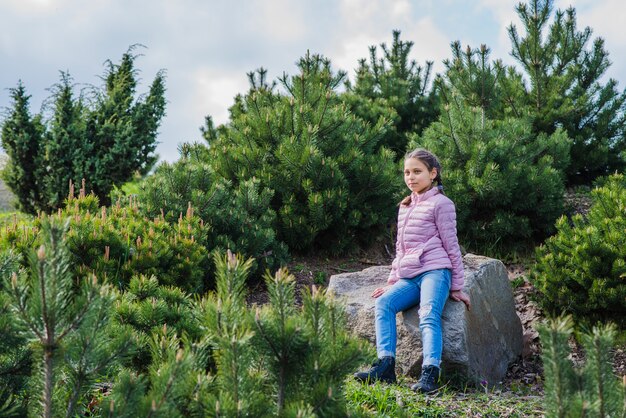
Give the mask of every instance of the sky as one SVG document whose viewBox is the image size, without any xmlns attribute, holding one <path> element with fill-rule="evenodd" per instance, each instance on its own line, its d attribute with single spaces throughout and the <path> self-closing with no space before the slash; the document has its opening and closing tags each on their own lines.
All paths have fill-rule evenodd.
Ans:
<svg viewBox="0 0 626 418">
<path fill-rule="evenodd" d="M 420 64 L 433 60 L 435 73 L 443 70 L 442 60 L 450 57 L 450 43 L 458 39 L 464 46 L 477 47 L 485 43 L 492 51 L 492 57 L 514 65 L 507 28 L 512 23 L 522 30 L 514 8 L 518 1 L 504 0 L 152 0 L 0 0 L 0 107 L 4 114 L 11 103 L 9 90 L 21 80 L 31 96 L 31 113 L 39 113 L 50 94 L 49 88 L 59 81 L 60 70 L 69 72 L 77 86 L 100 85 L 107 59 L 117 63 L 131 45 L 140 44 L 136 66 L 140 71 L 139 93 L 145 93 L 158 71 L 165 70 L 167 109 L 159 130 L 157 151 L 161 161 L 176 161 L 179 143 L 202 141 L 200 130 L 206 115 L 211 115 L 216 124 L 228 123 L 228 110 L 236 94 L 247 92 L 248 86 L 247 73 L 261 67 L 266 68 L 271 81 L 284 73 L 296 74 L 295 62 L 308 51 L 321 54 L 330 59 L 334 69 L 346 71 L 352 79 L 359 59 L 368 57 L 370 45 L 391 44 L 393 30 L 400 30 L 402 40 L 415 42 L 410 56 Z M 626 36 L 623 30 L 626 12 L 620 0 L 555 0 L 555 9 L 576 8 L 579 30 L 587 26 L 593 30 L 593 36 L 603 38 L 612 63 L 606 76 L 616 79 L 620 90 L 626 87 Z"/>
</svg>

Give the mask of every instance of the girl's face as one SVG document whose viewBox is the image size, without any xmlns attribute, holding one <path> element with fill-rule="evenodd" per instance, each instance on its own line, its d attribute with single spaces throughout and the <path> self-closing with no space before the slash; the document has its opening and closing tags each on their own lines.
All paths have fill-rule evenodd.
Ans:
<svg viewBox="0 0 626 418">
<path fill-rule="evenodd" d="M 421 161 L 415 158 L 409 158 L 405 160 L 404 167 L 404 179 L 407 186 L 411 191 L 420 194 L 426 192 L 432 187 L 432 183 L 437 175 L 437 169 L 435 168 L 429 171 L 427 166 Z"/>
</svg>

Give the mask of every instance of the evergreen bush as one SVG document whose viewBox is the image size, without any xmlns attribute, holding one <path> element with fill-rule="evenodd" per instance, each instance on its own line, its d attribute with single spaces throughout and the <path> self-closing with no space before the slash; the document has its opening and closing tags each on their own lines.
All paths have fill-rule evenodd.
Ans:
<svg viewBox="0 0 626 418">
<path fill-rule="evenodd" d="M 609 178 L 605 185 L 592 191 L 592 205 L 586 217 L 576 215 L 570 220 L 563 216 L 556 223 L 557 233 L 536 250 L 537 262 L 531 275 L 531 279 L 538 292 L 538 300 L 543 309 L 554 314 L 569 313 L 578 321 L 615 321 L 620 328 L 626 327 L 626 234 L 626 182 L 623 175 L 617 174 Z"/>
<path fill-rule="evenodd" d="M 6 283 L 5 278 L 9 277 L 20 269 L 20 258 L 13 250 L 9 249 L 0 253 L 0 333 L 1 337 L 0 342 L 0 416 L 4 417 L 17 416 L 27 416 L 27 401 L 28 381 L 32 371 L 32 347 L 29 347 L 28 338 L 21 331 L 12 314 L 11 305 L 11 298 L 5 287 Z"/>
<path fill-rule="evenodd" d="M 154 153 L 158 128 L 165 113 L 165 78 L 162 72 L 158 73 L 150 86 L 149 93 L 137 98 L 137 70 L 135 66 L 136 57 L 132 47 L 123 55 L 119 64 L 108 63 L 103 79 L 103 87 L 92 89 L 92 98 L 88 99 L 82 95 L 76 97 L 71 77 L 66 73 L 61 73 L 61 81 L 52 88 L 51 113 L 49 117 L 43 113 L 30 115 L 30 97 L 21 81 L 11 92 L 13 102 L 7 118 L 2 122 L 1 137 L 2 145 L 10 159 L 2 172 L 3 179 L 16 196 L 19 210 L 35 215 L 39 211 L 50 212 L 62 207 L 69 190 L 70 180 L 89 179 L 95 193 L 104 204 L 109 205 L 109 194 L 113 187 L 130 180 L 136 172 L 147 173 L 158 160 Z"/>
<path fill-rule="evenodd" d="M 573 331 L 573 322 L 570 316 L 551 319 L 538 327 L 542 346 L 542 358 L 544 366 L 545 390 L 544 401 L 546 416 L 562 418 L 569 417 L 622 417 L 626 415 L 626 379 L 622 381 L 614 375 L 611 351 L 616 335 L 616 327 L 612 324 L 595 326 L 592 330 L 581 333 L 581 342 L 586 355 L 585 365 L 580 368 L 574 368 L 568 357 L 570 353 L 568 341 Z"/>
<path fill-rule="evenodd" d="M 206 233 L 202 244 L 210 251 L 224 252 L 228 249 L 256 259 L 250 275 L 259 279 L 266 270 L 274 271 L 287 260 L 287 247 L 277 240 L 275 231 L 276 215 L 271 207 L 272 191 L 261 186 L 259 180 L 252 178 L 241 181 L 235 186 L 215 173 L 211 166 L 208 148 L 201 144 L 184 144 L 181 148 L 181 158 L 173 164 L 163 163 L 158 166 L 154 174 L 149 176 L 141 183 L 138 198 L 141 202 L 141 210 L 149 217 L 163 216 L 167 222 L 174 223 L 191 207 L 195 215 L 204 221 Z"/>
<path fill-rule="evenodd" d="M 200 293 L 212 286 L 212 277 L 209 273 L 210 257 L 202 244 L 206 230 L 202 222 L 190 212 L 180 217 L 177 224 L 170 224 L 161 217 L 150 219 L 144 216 L 139 209 L 139 203 L 131 198 L 120 200 L 111 208 L 99 207 L 99 199 L 93 195 L 86 195 L 84 185 L 77 198 L 71 192 L 65 208 L 54 215 L 41 215 L 32 221 L 24 220 L 0 230 L 0 242 L 4 248 L 13 247 L 24 254 L 32 247 L 39 245 L 38 231 L 42 222 L 51 217 L 71 219 L 67 236 L 67 244 L 71 257 L 71 268 L 75 274 L 95 273 L 100 279 L 121 289 L 125 289 L 133 276 L 142 274 L 157 277 L 160 284 L 178 287 L 187 292 Z"/>
<path fill-rule="evenodd" d="M 572 143 L 569 162 L 566 172 L 567 185 L 590 185 L 595 178 L 608 175 L 616 171 L 621 172 L 626 168 L 626 89 L 618 90 L 618 81 L 605 77 L 611 61 L 603 39 L 598 37 L 594 39 L 592 29 L 588 27 L 579 29 L 575 9 L 571 6 L 564 10 L 554 10 L 554 0 L 530 0 L 517 4 L 516 11 L 521 23 L 521 30 L 511 23 L 508 30 L 512 48 L 511 52 L 523 74 L 518 77 L 515 89 L 510 91 L 509 97 L 519 115 L 531 114 L 533 131 L 550 135 L 560 129 L 566 132 Z"/>
<path fill-rule="evenodd" d="M 393 32 L 392 45 L 380 44 L 380 57 L 376 46 L 371 46 L 369 61 L 364 58 L 359 61 L 354 84 L 346 80 L 347 91 L 340 96 L 350 107 L 351 111 L 374 126 L 381 117 L 393 122 L 380 141 L 380 145 L 394 151 L 396 160 L 403 159 L 408 142 L 408 134 L 413 133 L 421 134 L 424 129 L 437 118 L 439 111 L 439 100 L 436 89 L 432 87 L 432 61 L 427 61 L 424 67 L 409 59 L 413 42 L 400 40 L 400 31 Z"/>
<path fill-rule="evenodd" d="M 129 365 L 133 370 L 145 371 L 152 362 L 150 346 L 149 341 L 156 335 L 168 335 L 172 334 L 180 338 L 189 338 L 193 340 L 200 340 L 201 334 L 198 319 L 193 308 L 193 299 L 187 294 L 176 287 L 160 285 L 155 276 L 149 277 L 141 275 L 132 278 L 126 291 L 122 293 L 116 304 L 113 316 L 115 322 L 121 325 L 125 325 L 132 329 L 135 337 L 134 341 L 136 346 L 133 351 L 133 356 Z"/>
<path fill-rule="evenodd" d="M 568 152 L 567 139 L 561 130 L 550 136 L 544 134 L 536 135 L 532 133 L 530 124 L 522 119 L 489 120 L 481 108 L 468 106 L 461 97 L 448 96 L 449 102 L 443 109 L 439 120 L 426 129 L 422 137 L 413 137 L 410 148 L 423 147 L 436 154 L 440 159 L 445 192 L 456 204 L 459 239 L 470 248 L 492 254 L 516 250 L 548 235 L 553 229 L 555 219 L 563 212 L 563 173 L 555 167 L 555 161 L 567 159 Z"/>
<path fill-rule="evenodd" d="M 331 295 L 316 289 L 304 294 L 302 308 L 296 307 L 294 278 L 283 269 L 266 277 L 271 303 L 263 308 L 246 305 L 246 281 L 254 261 L 229 253 L 225 257 L 215 254 L 217 290 L 196 301 L 177 288 L 160 286 L 155 278 L 133 277 L 127 290 L 120 294 L 108 285 L 100 285 L 92 271 L 78 276 L 72 268 L 73 258 L 68 246 L 73 220 L 65 217 L 65 224 L 56 215 L 39 218 L 36 245 L 43 243 L 37 253 L 31 252 L 26 266 L 15 256 L 5 252 L 1 268 L 7 293 L 0 294 L 10 299 L 10 311 L 1 310 L 0 325 L 12 322 L 18 326 L 14 331 L 25 339 L 15 341 L 23 350 L 29 340 L 36 352 L 26 355 L 40 363 L 28 383 L 16 388 L 5 386 L 0 394 L 3 398 L 2 411 L 18 411 L 20 398 L 32 414 L 46 417 L 82 415 L 115 417 L 156 416 L 170 417 L 205 416 L 343 416 L 347 413 L 343 388 L 346 375 L 369 357 L 368 344 L 351 336 L 346 329 L 343 308 Z M 0 366 L 8 364 L 8 353 L 2 354 Z M 69 206 L 80 205 L 81 198 L 68 200 Z M 124 358 L 135 351 L 131 364 Z M 88 213 L 77 211 L 84 219 Z"/>
<path fill-rule="evenodd" d="M 287 416 L 343 416 L 347 414 L 343 390 L 345 375 L 366 359 L 369 345 L 350 336 L 345 327 L 345 315 L 338 301 L 324 291 L 313 290 L 305 295 L 301 309 L 295 306 L 293 277 L 281 268 L 275 275 L 266 275 L 271 302 L 263 308 L 246 306 L 246 279 L 254 263 L 229 253 L 225 256 L 215 254 L 217 288 L 198 303 L 196 310 L 204 338 L 194 341 L 190 338 L 179 338 L 165 330 L 153 333 L 150 345 L 152 362 L 146 373 L 140 374 L 130 371 L 121 372 L 115 381 L 111 395 L 100 404 L 101 415 L 109 417 L 160 416 L 174 417 L 193 416 L 252 416 L 256 417 Z"/>
<path fill-rule="evenodd" d="M 85 400 L 96 381 L 114 370 L 120 359 L 129 349 L 130 334 L 126 328 L 112 325 L 108 318 L 116 293 L 109 287 L 100 285 L 93 274 L 77 276 L 72 273 L 71 257 L 64 240 L 70 223 L 51 218 L 41 221 L 41 245 L 37 251 L 32 250 L 28 255 L 28 266 L 24 268 L 4 276 L 4 285 L 10 301 L 10 315 L 4 311 L 2 319 L 11 318 L 17 326 L 20 334 L 31 344 L 39 367 L 35 369 L 34 381 L 29 384 L 30 393 L 26 395 L 32 415 L 39 415 L 46 418 L 60 415 L 63 410 L 65 416 L 80 415 L 85 412 Z"/>
<path fill-rule="evenodd" d="M 205 130 L 216 171 L 235 185 L 254 178 L 259 179 L 261 186 L 274 190 L 271 206 L 276 212 L 278 238 L 286 243 L 292 251 L 306 252 L 315 248 L 333 252 L 345 251 L 352 244 L 368 244 L 395 215 L 398 189 L 400 185 L 398 170 L 393 160 L 393 153 L 379 144 L 388 127 L 388 121 L 381 119 L 373 127 L 350 112 L 337 93 L 337 89 L 345 77 L 344 73 L 333 74 L 328 60 L 318 55 L 307 55 L 298 61 L 299 74 L 290 77 L 285 74 L 279 81 L 285 93 L 277 92 L 274 85 L 267 84 L 264 70 L 258 70 L 258 76 L 250 73 L 251 89 L 247 94 L 237 96 L 230 110 L 230 123 L 216 130 L 212 129 L 210 118 Z"/>
</svg>

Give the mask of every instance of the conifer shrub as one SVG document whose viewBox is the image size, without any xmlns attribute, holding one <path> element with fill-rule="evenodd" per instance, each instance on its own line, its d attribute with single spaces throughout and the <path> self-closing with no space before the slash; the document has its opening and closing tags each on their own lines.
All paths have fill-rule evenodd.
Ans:
<svg viewBox="0 0 626 418">
<path fill-rule="evenodd" d="M 193 309 L 193 299 L 179 288 L 172 286 L 161 286 L 155 276 L 148 277 L 141 275 L 132 278 L 126 291 L 121 294 L 116 304 L 113 317 L 116 323 L 130 327 L 133 331 L 135 337 L 134 341 L 135 345 L 129 366 L 134 370 L 145 371 L 152 362 L 150 345 L 150 341 L 157 335 L 172 335 L 180 338 L 184 337 L 194 341 L 201 338 L 200 325 Z"/>
<path fill-rule="evenodd" d="M 250 75 L 251 88 L 247 94 L 237 96 L 230 110 L 230 123 L 213 130 L 209 118 L 204 136 L 209 142 L 213 165 L 218 174 L 238 185 L 253 178 L 259 179 L 261 186 L 274 190 L 271 206 L 276 212 L 278 238 L 287 244 L 292 251 L 303 252 L 315 249 L 337 252 L 345 251 L 352 244 L 368 244 L 396 214 L 397 191 L 400 185 L 398 170 L 393 160 L 393 153 L 379 144 L 390 122 L 382 118 L 373 126 L 356 116 L 342 103 L 337 90 L 345 77 L 345 73 L 333 73 L 329 61 L 321 56 L 308 54 L 297 62 L 299 74 L 290 77 L 285 74 L 279 81 L 284 93 L 266 82 L 264 69 Z"/>
<path fill-rule="evenodd" d="M 96 416 L 119 417 L 154 416 L 180 417 L 195 416 L 343 416 L 347 414 L 343 388 L 346 375 L 371 356 L 369 344 L 354 337 L 347 330 L 342 305 L 328 293 L 314 289 L 305 293 L 301 307 L 296 306 L 294 278 L 284 269 L 266 277 L 271 303 L 261 309 L 246 303 L 247 279 L 254 262 L 228 252 L 226 256 L 215 254 L 217 289 L 201 299 L 195 299 L 178 288 L 162 286 L 154 277 L 134 276 L 125 291 L 119 292 L 110 285 L 101 283 L 90 270 L 81 275 L 72 268 L 74 255 L 69 248 L 69 238 L 75 219 L 55 216 L 38 217 L 37 251 L 28 253 L 28 264 L 21 262 L 19 254 L 5 253 L 0 259 L 0 271 L 4 276 L 2 300 L 7 300 L 9 309 L 0 309 L 0 326 L 12 323 L 18 327 L 4 337 L 18 344 L 20 349 L 32 347 L 34 351 L 26 356 L 42 366 L 32 370 L 28 384 L 22 386 L 24 409 L 34 416 L 53 417 L 60 411 L 67 416 Z M 0 391 L 3 400 L 2 411 L 20 411 L 13 386 Z M 94 384 L 106 381 L 106 397 Z M 8 352 L 0 356 L 0 366 L 7 364 Z"/>
<path fill-rule="evenodd" d="M 575 368 L 569 358 L 570 352 L 568 341 L 573 332 L 573 322 L 570 316 L 551 319 L 538 327 L 542 348 L 542 357 L 544 368 L 545 386 L 544 401 L 546 416 L 553 417 L 622 417 L 626 415 L 626 377 L 619 379 L 613 372 L 612 349 L 617 334 L 615 324 L 598 325 L 581 333 L 581 341 L 586 357 L 583 367 Z"/>
<path fill-rule="evenodd" d="M 569 156 L 567 138 L 561 130 L 549 136 L 544 134 L 533 134 L 529 122 L 521 119 L 490 120 L 479 107 L 471 107 L 455 95 L 443 109 L 439 120 L 426 129 L 422 137 L 414 136 L 409 148 L 422 147 L 437 155 L 442 165 L 442 176 L 446 193 L 456 204 L 459 239 L 470 248 L 490 254 L 512 251 L 532 244 L 537 240 L 544 238 L 554 229 L 554 222 L 563 210 L 563 165 Z"/>
<path fill-rule="evenodd" d="M 338 301 L 324 291 L 313 290 L 305 295 L 302 308 L 295 305 L 293 277 L 283 268 L 274 275 L 267 274 L 266 279 L 271 301 L 263 308 L 250 307 L 245 302 L 247 276 L 254 263 L 229 252 L 226 256 L 215 254 L 217 289 L 199 301 L 196 309 L 203 335 L 201 340 L 193 341 L 189 338 L 180 338 L 165 330 L 156 330 L 149 345 L 153 361 L 146 372 L 139 374 L 126 369 L 116 377 L 111 394 L 99 406 L 101 416 L 112 417 L 161 416 L 173 417 L 196 416 L 252 416 L 257 417 L 290 416 L 347 416 L 344 391 L 344 376 L 368 358 L 368 344 L 353 337 L 346 331 L 344 311 Z"/>
<path fill-rule="evenodd" d="M 277 239 L 275 230 L 276 214 L 271 205 L 273 191 L 263 187 L 258 179 L 246 179 L 236 184 L 217 175 L 211 166 L 209 149 L 201 144 L 184 144 L 181 148 L 181 158 L 173 164 L 163 163 L 158 166 L 154 174 L 148 177 L 141 183 L 137 198 L 141 201 L 140 210 L 149 217 L 163 216 L 166 221 L 174 224 L 178 222 L 179 217 L 191 208 L 193 214 L 204 222 L 206 232 L 202 244 L 210 251 L 224 252 L 228 250 L 242 254 L 255 259 L 251 276 L 259 279 L 266 270 L 274 271 L 287 260 L 287 246 Z"/>
<path fill-rule="evenodd" d="M 10 92 L 12 103 L 7 117 L 0 125 L 0 141 L 9 158 L 6 167 L 0 171 L 2 178 L 15 195 L 19 209 L 33 215 L 40 211 L 52 212 L 64 206 L 64 200 L 68 193 L 70 179 L 88 178 L 95 193 L 106 206 L 110 205 L 109 194 L 113 187 L 131 179 L 136 172 L 147 173 L 156 163 L 156 139 L 161 120 L 165 114 L 165 74 L 161 70 L 155 77 L 146 94 L 138 94 L 138 70 L 135 62 L 138 55 L 134 52 L 135 46 L 131 46 L 117 65 L 108 60 L 101 87 L 92 87 L 89 98 L 82 94 L 76 94 L 72 78 L 65 72 L 61 72 L 61 80 L 51 88 L 52 95 L 48 100 L 51 115 L 42 113 L 31 115 L 29 102 L 30 96 L 21 82 Z"/>
<path fill-rule="evenodd" d="M 69 196 L 65 208 L 54 215 L 41 215 L 32 221 L 26 220 L 5 227 L 0 233 L 0 243 L 26 254 L 28 249 L 39 244 L 38 232 L 43 221 L 52 217 L 70 220 L 69 229 L 66 236 L 68 249 L 72 258 L 71 267 L 76 274 L 86 274 L 90 272 L 120 289 L 126 288 L 132 277 L 141 274 L 157 277 L 160 284 L 170 286 L 174 285 L 187 292 L 200 293 L 213 284 L 209 271 L 210 258 L 203 244 L 206 229 L 202 221 L 189 212 L 179 218 L 177 224 L 171 224 L 162 217 L 150 219 L 141 214 L 138 202 L 131 198 L 120 200 L 110 208 L 100 207 L 98 198 L 93 195 L 86 195 L 84 186 L 78 197 Z"/>
<path fill-rule="evenodd" d="M 41 220 L 40 245 L 37 251 L 31 250 L 27 255 L 27 265 L 21 269 L 14 263 L 9 270 L 3 268 L 4 291 L 3 295 L 8 301 L 8 311 L 2 311 L 1 322 L 12 319 L 18 334 L 24 339 L 18 349 L 33 348 L 32 361 L 39 366 L 34 369 L 27 393 L 22 395 L 29 410 L 29 415 L 49 418 L 60 415 L 71 416 L 85 415 L 88 395 L 96 381 L 116 371 L 116 366 L 129 349 L 131 337 L 128 328 L 110 323 L 110 311 L 117 292 L 110 286 L 101 284 L 93 273 L 77 276 L 71 267 L 72 258 L 66 244 L 69 221 L 61 219 L 45 218 Z"/>
<path fill-rule="evenodd" d="M 597 188 L 591 192 L 592 205 L 586 217 L 575 215 L 569 220 L 563 216 L 556 223 L 557 233 L 536 250 L 537 262 L 531 277 L 538 292 L 538 300 L 545 311 L 555 314 L 566 313 L 570 314 L 578 321 L 613 321 L 623 329 L 626 325 L 626 237 L 624 233 L 626 229 L 626 182 L 622 173 L 610 177 L 604 186 Z"/>
<path fill-rule="evenodd" d="M 428 61 L 422 66 L 409 58 L 414 42 L 400 40 L 401 31 L 393 30 L 391 44 L 381 44 L 379 50 L 375 45 L 369 47 L 369 57 L 360 59 L 355 74 L 354 84 L 347 80 L 345 93 L 340 96 L 356 115 L 374 124 L 382 117 L 392 122 L 380 143 L 394 152 L 396 160 L 402 160 L 408 143 L 408 134 L 413 133 L 420 133 L 438 117 L 439 109 L 437 90 L 433 88 L 432 77 L 433 61 Z"/>
<path fill-rule="evenodd" d="M 12 314 L 11 305 L 11 298 L 6 287 L 6 277 L 11 277 L 12 273 L 19 271 L 20 267 L 19 255 L 10 249 L 0 252 L 0 335 L 3 335 L 0 339 L 0 416 L 26 416 L 27 410 L 27 404 L 26 393 L 28 381 L 32 371 L 32 349 L 28 343 L 28 338 L 21 333 Z"/>
</svg>

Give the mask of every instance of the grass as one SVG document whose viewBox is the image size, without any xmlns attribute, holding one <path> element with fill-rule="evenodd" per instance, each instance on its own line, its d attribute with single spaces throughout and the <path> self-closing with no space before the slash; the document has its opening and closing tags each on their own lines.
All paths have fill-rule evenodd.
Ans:
<svg viewBox="0 0 626 418">
<path fill-rule="evenodd" d="M 15 221 L 19 222 L 19 221 L 28 219 L 32 218 L 32 216 L 22 213 L 18 211 L 0 211 L 0 227 L 7 225 L 12 225 Z"/>
<path fill-rule="evenodd" d="M 528 395 L 525 390 L 503 392 L 497 389 L 475 388 L 464 388 L 460 389 L 445 386 L 433 395 L 425 395 L 415 393 L 409 389 L 410 383 L 401 377 L 397 384 L 391 385 L 378 383 L 371 385 L 364 384 L 349 378 L 346 382 L 346 398 L 352 415 L 362 417 L 520 417 L 539 417 L 543 415 L 542 405 L 543 397 Z"/>
</svg>

